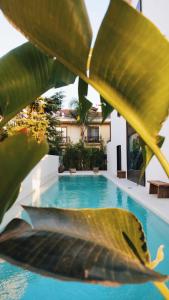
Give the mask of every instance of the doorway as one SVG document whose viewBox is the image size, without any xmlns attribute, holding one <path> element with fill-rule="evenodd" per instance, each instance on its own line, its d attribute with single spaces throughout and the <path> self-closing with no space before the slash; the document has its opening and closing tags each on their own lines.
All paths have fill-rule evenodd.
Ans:
<svg viewBox="0 0 169 300">
<path fill-rule="evenodd" d="M 121 169 L 121 145 L 118 145 L 117 148 L 117 171 L 120 171 Z"/>
</svg>

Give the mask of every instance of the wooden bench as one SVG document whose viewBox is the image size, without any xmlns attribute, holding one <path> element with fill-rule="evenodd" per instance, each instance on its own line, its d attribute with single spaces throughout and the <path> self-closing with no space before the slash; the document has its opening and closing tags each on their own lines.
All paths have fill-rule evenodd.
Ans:
<svg viewBox="0 0 169 300">
<path fill-rule="evenodd" d="M 149 194 L 157 194 L 157 197 L 160 198 L 169 198 L 169 183 L 164 182 L 160 181 L 148 181 L 150 184 Z"/>
<path fill-rule="evenodd" d="M 126 171 L 118 170 L 117 171 L 117 177 L 120 178 L 126 178 Z"/>
</svg>

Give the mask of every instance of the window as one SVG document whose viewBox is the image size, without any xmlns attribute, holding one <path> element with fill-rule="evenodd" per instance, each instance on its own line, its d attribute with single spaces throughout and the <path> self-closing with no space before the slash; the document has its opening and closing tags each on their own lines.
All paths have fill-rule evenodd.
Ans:
<svg viewBox="0 0 169 300">
<path fill-rule="evenodd" d="M 121 145 L 118 145 L 117 148 L 116 152 L 117 150 L 117 170 L 121 170 Z"/>
<path fill-rule="evenodd" d="M 88 142 L 99 142 L 99 127 L 97 126 L 98 127 L 94 126 L 96 127 L 88 127 Z"/>
<path fill-rule="evenodd" d="M 61 141 L 62 143 L 66 143 L 68 141 L 67 132 L 67 128 L 65 127 L 56 127 L 56 131 L 58 132 L 60 137 L 61 137 Z"/>
<path fill-rule="evenodd" d="M 56 127 L 56 131 L 60 133 L 62 137 L 66 137 L 67 136 L 67 132 L 66 127 Z"/>
</svg>

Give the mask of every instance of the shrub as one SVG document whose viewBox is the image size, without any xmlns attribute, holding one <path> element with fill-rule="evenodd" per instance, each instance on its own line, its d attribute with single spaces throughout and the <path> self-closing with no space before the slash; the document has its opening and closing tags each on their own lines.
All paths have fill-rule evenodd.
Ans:
<svg viewBox="0 0 169 300">
<path fill-rule="evenodd" d="M 66 147 L 65 152 L 63 155 L 63 164 L 66 170 L 70 168 L 75 168 L 78 170 L 89 170 L 94 168 L 92 167 L 99 167 L 99 169 L 105 170 L 107 167 L 106 160 L 107 156 L 104 152 L 104 148 L 103 147 L 99 149 L 95 148 L 88 148 L 81 142 L 80 142 L 76 144 L 70 144 Z"/>
</svg>

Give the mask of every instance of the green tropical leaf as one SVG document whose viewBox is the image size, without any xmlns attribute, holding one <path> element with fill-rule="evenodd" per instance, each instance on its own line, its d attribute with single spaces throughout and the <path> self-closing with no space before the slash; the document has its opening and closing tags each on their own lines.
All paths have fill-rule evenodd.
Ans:
<svg viewBox="0 0 169 300">
<path fill-rule="evenodd" d="M 81 120 L 81 121 L 85 123 L 86 121 L 87 115 L 88 117 L 88 112 L 89 112 L 92 106 L 92 102 L 85 97 L 81 97 L 80 99 L 79 97 L 79 107 L 80 111 L 78 112 L 80 112 L 79 117 Z"/>
<path fill-rule="evenodd" d="M 26 43 L 22 45 L 11 51 L 6 55 L 0 59 L 0 108 L 1 114 L 4 119 L 1 123 L 1 127 L 23 108 L 43 93 L 49 89 L 53 87 L 58 87 L 73 83 L 75 79 L 75 75 L 72 73 L 63 65 L 57 60 L 53 60 L 53 59 L 44 54 L 35 47 L 30 43 Z"/>
<path fill-rule="evenodd" d="M 43 230 L 45 228 L 50 231 L 55 230 L 61 231 L 68 235 L 72 233 L 78 237 L 97 242 L 109 248 L 115 248 L 123 252 L 123 254 L 128 256 L 134 260 L 140 260 L 144 264 L 150 263 L 150 255 L 148 251 L 144 233 L 141 224 L 131 212 L 117 208 L 93 209 L 64 209 L 24 207 L 29 215 L 34 228 Z M 135 250 L 131 248 L 128 242 L 130 240 L 134 246 Z"/>
<path fill-rule="evenodd" d="M 85 81 L 80 78 L 79 77 L 78 88 L 78 94 L 79 98 L 84 97 L 82 96 L 87 96 L 88 92 L 88 85 Z"/>
<path fill-rule="evenodd" d="M 31 136 L 21 133 L 14 136 L 10 137 L 6 139 L 0 143 L 0 164 L 1 168 L 0 177 L 0 224 L 6 211 L 12 206 L 16 199 L 18 195 L 20 188 L 21 183 L 23 180 L 31 170 L 38 162 L 48 151 L 48 147 L 45 142 L 37 143 Z"/>
<path fill-rule="evenodd" d="M 26 211 L 27 211 L 30 217 L 34 227 L 37 229 L 44 229 L 44 225 L 50 232 L 54 227 L 54 230 L 62 230 L 67 234 L 71 234 L 78 226 L 78 230 L 73 234 L 78 236 L 76 237 L 92 240 L 103 244 L 108 247 L 115 248 L 119 249 L 133 259 L 139 258 L 143 263 L 150 263 L 150 256 L 147 247 L 143 230 L 141 225 L 134 215 L 127 211 L 119 209 L 76 209 L 71 210 L 63 209 L 39 208 L 30 207 L 26 207 Z M 130 241 L 134 244 L 136 249 L 135 254 L 126 241 L 125 237 L 126 235 Z M 121 232 L 121 234 L 117 236 L 117 232 Z M 111 237 L 108 235 L 111 231 Z"/>
<path fill-rule="evenodd" d="M 88 89 L 88 84 L 80 78 L 79 77 L 78 89 L 79 105 L 79 118 L 80 122 L 84 123 L 86 122 L 86 118 L 91 107 L 92 107 L 92 103 L 91 101 L 87 99 Z"/>
<path fill-rule="evenodd" d="M 131 223 L 138 225 L 135 229 L 135 236 L 140 235 L 139 224 L 135 219 L 131 213 L 120 210 L 107 209 L 103 210 L 98 209 L 78 211 L 69 210 L 49 209 L 46 211 L 47 219 L 42 210 L 36 209 L 36 215 L 40 216 L 40 226 L 36 224 L 33 228 L 23 220 L 15 219 L 9 224 L 0 236 L 0 256 L 10 262 L 41 274 L 66 280 L 76 280 L 91 283 L 97 283 L 109 285 L 116 285 L 128 283 L 140 283 L 150 281 L 163 281 L 169 278 L 165 275 L 160 274 L 148 268 L 137 256 L 133 259 L 125 253 L 124 246 L 128 248 L 125 238 L 122 244 L 122 233 L 117 226 L 112 233 L 106 223 L 102 223 L 103 229 L 99 226 L 100 220 L 104 220 L 100 213 L 108 214 L 106 218 L 111 224 L 111 219 L 114 213 L 119 215 L 118 221 L 124 229 L 127 224 L 126 235 L 130 232 L 130 225 L 129 220 L 131 217 Z M 118 248 L 114 247 L 112 240 L 119 241 Z M 28 211 L 32 219 L 32 211 L 28 207 Z M 33 217 L 33 222 L 38 219 Z M 135 238 L 139 244 L 139 238 Z M 89 232 L 85 232 L 88 227 Z M 47 224 L 50 219 L 50 225 Z"/>
<path fill-rule="evenodd" d="M 94 87 L 110 105 L 119 111 L 119 112 L 139 134 L 151 150 L 158 158 L 167 174 L 169 175 L 169 164 L 160 150 L 156 142 L 159 131 L 163 122 L 166 118 L 168 114 L 169 102 L 169 88 L 168 84 L 169 76 L 169 43 L 159 31 L 151 22 L 125 2 L 121 0 L 115 0 L 111 1 L 106 15 L 101 25 L 91 57 L 90 70 L 90 79 L 86 75 L 86 67 L 91 41 L 91 34 L 89 22 L 84 5 L 82 0 L 76 1 L 39 1 L 0 0 L 0 6 L 9 19 L 34 43 L 47 53 L 58 58 L 64 65 L 77 74 Z"/>
<path fill-rule="evenodd" d="M 114 110 L 112 106 L 108 103 L 107 103 L 103 97 L 101 95 L 100 97 L 101 104 L 102 114 L 102 123 L 104 123 L 104 122 L 107 118 L 113 111 Z"/>
</svg>

